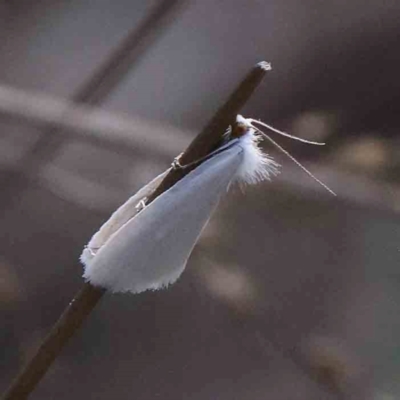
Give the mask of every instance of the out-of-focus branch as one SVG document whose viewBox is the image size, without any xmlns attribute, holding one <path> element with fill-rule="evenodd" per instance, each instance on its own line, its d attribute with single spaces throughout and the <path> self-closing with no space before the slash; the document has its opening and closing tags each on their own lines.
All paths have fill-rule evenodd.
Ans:
<svg viewBox="0 0 400 400">
<path fill-rule="evenodd" d="M 42 94 L 31 93 L 0 84 L 0 115 L 9 118 L 40 126 L 58 126 L 60 134 L 65 134 L 65 130 L 77 137 L 83 137 L 94 143 L 104 143 L 113 148 L 124 148 L 126 152 L 134 150 L 146 151 L 171 157 L 179 153 L 188 143 L 190 135 L 174 127 L 166 127 L 150 121 L 107 112 L 98 108 L 75 104 L 69 101 Z M 400 187 L 391 183 L 376 180 L 359 173 L 352 173 L 340 170 L 333 166 L 311 163 L 307 166 L 334 189 L 340 197 L 361 204 L 384 210 L 398 212 L 399 206 Z M 300 186 L 307 192 L 313 191 L 320 192 L 315 183 L 295 167 L 288 162 L 284 167 L 278 181 L 284 182 L 291 186 Z"/>
<path fill-rule="evenodd" d="M 153 151 L 159 148 L 168 155 L 175 154 L 188 143 L 188 138 L 185 133 L 175 128 L 168 128 L 137 118 L 132 118 L 122 115 L 118 115 L 85 105 L 79 105 L 70 101 L 57 98 L 39 93 L 31 93 L 8 86 L 0 85 L 0 115 L 9 118 L 18 120 L 41 127 L 51 126 L 61 128 L 55 131 L 62 135 L 66 129 L 72 134 L 84 137 L 93 141 L 101 141 L 112 145 L 116 143 L 149 151 Z"/>
<path fill-rule="evenodd" d="M 116 88 L 137 63 L 146 51 L 151 48 L 152 43 L 161 36 L 168 23 L 172 22 L 177 10 L 184 4 L 184 0 L 160 0 L 152 6 L 147 14 L 140 23 L 132 28 L 123 39 L 119 41 L 104 60 L 98 64 L 93 72 L 83 84 L 73 93 L 71 100 L 76 103 L 83 103 L 93 105 L 98 105 Z M 43 166 L 48 163 L 57 150 L 64 144 L 65 137 L 57 132 L 61 127 L 49 125 L 23 155 L 19 169 L 15 169 L 2 183 L 3 189 L 0 208 L 5 211 L 15 197 L 19 197 L 25 189 L 30 178 L 37 175 Z"/>
</svg>

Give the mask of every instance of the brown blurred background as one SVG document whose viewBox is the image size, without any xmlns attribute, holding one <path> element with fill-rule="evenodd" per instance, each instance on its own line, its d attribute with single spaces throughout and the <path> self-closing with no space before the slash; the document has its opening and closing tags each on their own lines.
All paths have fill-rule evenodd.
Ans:
<svg viewBox="0 0 400 400">
<path fill-rule="evenodd" d="M 392 400 L 400 398 L 400 224 L 399 143 L 400 112 L 399 1 L 359 1 L 154 1 L 98 0 L 25 2 L 8 0 L 0 4 L 0 378 L 0 388 L 4 390 L 82 284 L 82 267 L 77 260 L 83 246 L 115 207 L 155 175 L 163 171 L 201 129 L 255 62 L 269 60 L 274 68 L 243 111 L 245 116 L 261 119 L 300 137 L 328 142 L 323 149 L 275 138 L 339 195 L 333 198 L 287 159 L 266 146 L 282 166 L 282 173 L 275 181 L 248 188 L 243 195 L 237 188 L 227 194 L 196 248 L 183 276 L 168 290 L 137 295 L 106 295 L 30 398 L 35 399 L 219 399 L 223 400 L 288 399 L 363 399 Z M 100 111 L 88 112 L 87 106 L 99 107 Z"/>
</svg>

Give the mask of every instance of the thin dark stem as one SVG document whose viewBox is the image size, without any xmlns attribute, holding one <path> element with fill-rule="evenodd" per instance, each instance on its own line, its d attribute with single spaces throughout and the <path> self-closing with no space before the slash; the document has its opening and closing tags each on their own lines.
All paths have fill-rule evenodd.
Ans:
<svg viewBox="0 0 400 400">
<path fill-rule="evenodd" d="M 270 70 L 270 65 L 265 62 L 260 62 L 253 67 L 224 104 L 200 133 L 192 142 L 182 156 L 180 161 L 184 166 L 204 157 L 217 147 L 225 130 L 234 122 L 238 113 L 251 96 L 264 77 L 267 71 Z M 190 171 L 190 168 L 173 170 L 166 176 L 160 185 L 150 197 L 148 202 L 153 200 L 160 194 L 165 191 Z"/>
<path fill-rule="evenodd" d="M 85 319 L 100 299 L 105 292 L 105 289 L 95 288 L 87 282 L 70 303 L 38 349 L 36 353 L 16 378 L 8 390 L 3 396 L 3 400 L 19 400 L 27 398 L 58 355 L 65 344 L 81 325 Z"/>
<path fill-rule="evenodd" d="M 70 338 L 79 328 L 105 292 L 105 289 L 94 287 L 89 283 L 85 283 L 80 291 L 71 302 L 39 348 L 36 353 L 13 382 L 1 400 L 21 400 L 26 399 L 49 368 Z M 233 122 L 236 115 L 261 81 L 267 70 L 265 63 L 260 63 L 255 66 L 216 114 L 212 120 L 192 142 L 183 155 L 185 164 L 190 163 L 206 155 L 215 148 L 229 124 Z M 161 184 L 149 201 L 151 201 L 179 180 L 183 175 L 173 170 Z"/>
</svg>

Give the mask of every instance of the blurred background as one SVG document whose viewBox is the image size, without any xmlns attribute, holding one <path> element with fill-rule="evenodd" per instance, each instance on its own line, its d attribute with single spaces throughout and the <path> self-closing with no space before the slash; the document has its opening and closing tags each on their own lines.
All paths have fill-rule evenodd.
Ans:
<svg viewBox="0 0 400 400">
<path fill-rule="evenodd" d="M 400 4 L 397 0 L 281 1 L 129 1 L 125 0 L 35 1 L 8 0 L 0 3 L 0 389 L 5 389 L 82 284 L 82 268 L 78 259 L 84 245 L 115 208 L 150 179 L 167 168 L 174 157 L 185 149 L 254 64 L 265 59 L 274 67 L 242 112 L 245 116 L 259 118 L 296 136 L 328 143 L 324 148 L 309 146 L 278 137 L 274 138 L 339 195 L 335 199 L 289 160 L 269 146 L 264 147 L 283 167 L 278 179 L 241 191 L 235 187 L 223 200 L 197 246 L 181 279 L 168 290 L 137 295 L 106 295 L 36 389 L 31 399 L 249 399 L 360 399 L 391 400 L 400 398 L 400 188 L 398 176 L 400 169 L 400 69 L 399 36 Z"/>
</svg>

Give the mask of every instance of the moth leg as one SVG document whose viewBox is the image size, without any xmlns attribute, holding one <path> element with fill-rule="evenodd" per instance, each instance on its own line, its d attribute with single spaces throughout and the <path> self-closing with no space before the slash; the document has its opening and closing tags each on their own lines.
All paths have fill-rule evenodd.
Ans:
<svg viewBox="0 0 400 400">
<path fill-rule="evenodd" d="M 145 197 L 139 201 L 135 206 L 136 211 L 139 212 L 143 210 L 146 206 L 147 197 Z"/>
<path fill-rule="evenodd" d="M 171 166 L 173 170 L 183 169 L 187 166 L 183 166 L 180 162 L 180 160 L 183 154 L 183 152 L 178 155 L 178 156 L 174 158 L 173 163 L 172 161 Z"/>
<path fill-rule="evenodd" d="M 220 153 L 234 145 L 238 140 L 239 139 L 233 139 L 223 145 L 205 156 L 198 159 L 188 164 L 182 165 L 180 161 L 180 160 L 184 153 L 179 154 L 178 156 L 174 158 L 173 162 L 171 164 L 171 169 L 176 170 L 180 169 L 181 170 L 195 166 L 207 160 Z"/>
<path fill-rule="evenodd" d="M 86 249 L 87 249 L 92 257 L 96 256 L 97 252 L 100 249 L 98 248 L 93 248 L 86 245 L 85 248 Z"/>
</svg>

